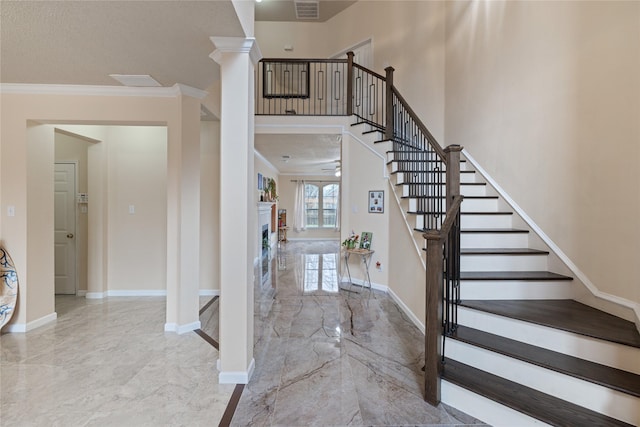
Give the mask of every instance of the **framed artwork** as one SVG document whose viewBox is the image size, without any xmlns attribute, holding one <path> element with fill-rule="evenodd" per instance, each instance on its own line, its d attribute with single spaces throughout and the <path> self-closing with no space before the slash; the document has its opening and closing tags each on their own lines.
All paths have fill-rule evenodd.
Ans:
<svg viewBox="0 0 640 427">
<path fill-rule="evenodd" d="M 367 249 L 367 250 L 371 249 L 372 236 L 372 232 L 362 232 L 361 235 L 360 245 L 360 249 Z"/>
<path fill-rule="evenodd" d="M 258 190 L 263 190 L 264 188 L 263 177 L 264 176 L 260 173 L 257 174 L 258 186 Z"/>
<path fill-rule="evenodd" d="M 375 191 L 369 191 L 368 206 L 368 213 L 384 213 L 384 191 L 380 190 Z"/>
</svg>

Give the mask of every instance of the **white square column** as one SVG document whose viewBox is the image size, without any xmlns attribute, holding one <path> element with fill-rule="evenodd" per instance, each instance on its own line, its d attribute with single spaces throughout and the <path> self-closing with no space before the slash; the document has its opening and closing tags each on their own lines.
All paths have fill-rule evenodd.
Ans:
<svg viewBox="0 0 640 427">
<path fill-rule="evenodd" d="M 219 342 L 220 346 L 219 383 L 247 384 L 254 368 L 253 349 L 253 279 L 253 250 L 256 237 L 256 212 L 253 198 L 254 166 L 254 69 L 260 55 L 254 38 L 211 37 L 211 41 L 217 47 L 211 56 L 221 66 L 221 142 L 220 165 L 220 311 Z"/>
<path fill-rule="evenodd" d="M 177 110 L 181 119 L 179 126 L 168 126 L 167 190 L 167 299 L 165 331 L 184 333 L 200 328 L 199 309 L 200 233 L 200 100 L 206 93 L 183 85 L 176 85 L 179 95 L 177 101 Z"/>
</svg>

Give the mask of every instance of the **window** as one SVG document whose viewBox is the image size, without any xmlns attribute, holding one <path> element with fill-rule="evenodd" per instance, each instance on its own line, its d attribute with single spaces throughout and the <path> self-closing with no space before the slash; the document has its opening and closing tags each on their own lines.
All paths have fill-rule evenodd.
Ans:
<svg viewBox="0 0 640 427">
<path fill-rule="evenodd" d="M 307 228 L 336 228 L 337 220 L 339 197 L 339 183 L 328 183 L 326 184 L 305 184 L 305 206 L 306 224 Z"/>
</svg>

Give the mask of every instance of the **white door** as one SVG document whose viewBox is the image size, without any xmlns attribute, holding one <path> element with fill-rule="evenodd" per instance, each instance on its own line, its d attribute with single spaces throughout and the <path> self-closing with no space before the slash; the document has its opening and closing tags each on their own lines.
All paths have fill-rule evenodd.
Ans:
<svg viewBox="0 0 640 427">
<path fill-rule="evenodd" d="M 55 163 L 54 188 L 55 216 L 54 220 L 55 268 L 55 294 L 76 294 L 76 233 L 75 226 L 76 214 L 75 207 L 76 181 L 75 163 Z"/>
</svg>

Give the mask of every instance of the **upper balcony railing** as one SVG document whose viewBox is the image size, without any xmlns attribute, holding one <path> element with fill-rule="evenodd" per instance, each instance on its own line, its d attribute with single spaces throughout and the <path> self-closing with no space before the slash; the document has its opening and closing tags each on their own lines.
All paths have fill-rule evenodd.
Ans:
<svg viewBox="0 0 640 427">
<path fill-rule="evenodd" d="M 425 400 L 436 406 L 440 400 L 439 375 L 444 359 L 444 337 L 457 328 L 457 305 L 459 301 L 460 255 L 460 207 L 462 200 L 460 193 L 460 146 L 453 145 L 443 149 L 393 85 L 393 67 L 387 67 L 384 77 L 353 62 L 353 53 L 349 52 L 346 59 L 263 59 L 257 67 L 255 115 L 338 116 L 355 116 L 358 123 L 365 123 L 382 132 L 385 140 L 391 141 L 394 157 L 405 171 L 403 185 L 408 187 L 409 197 L 415 201 L 412 213 L 422 216 L 422 223 L 427 253 L 427 312 L 425 340 Z"/>
</svg>

